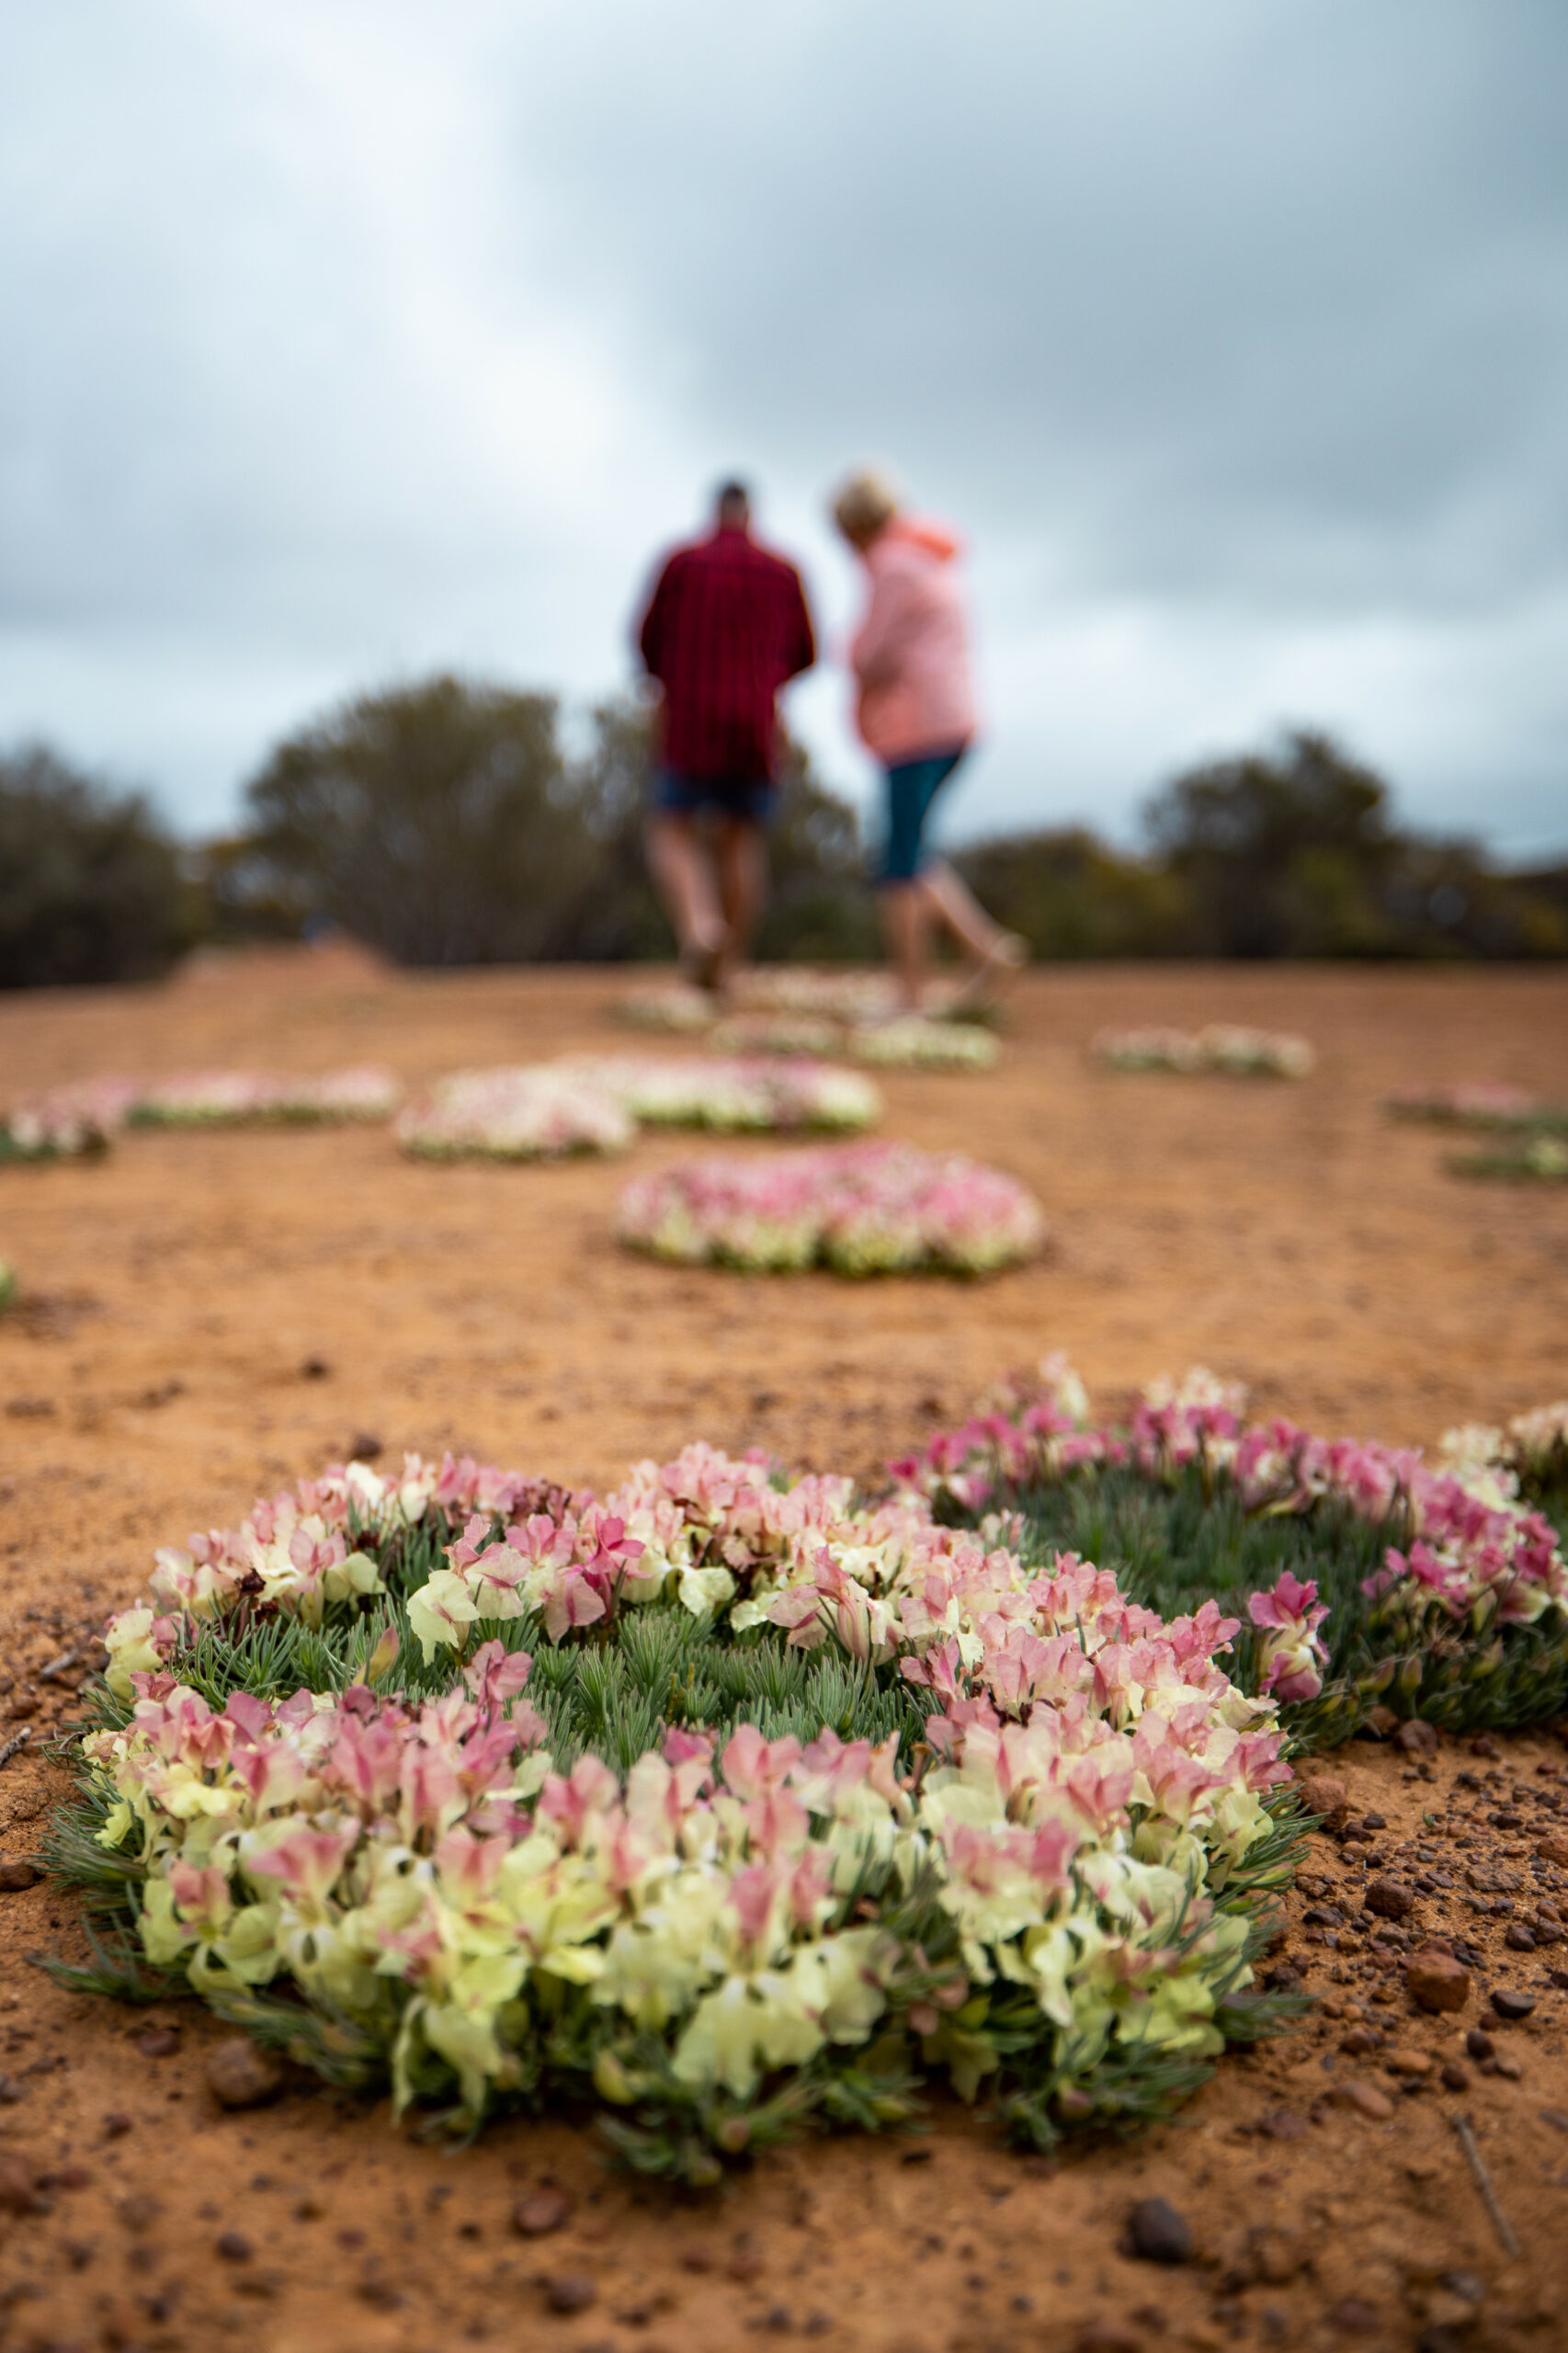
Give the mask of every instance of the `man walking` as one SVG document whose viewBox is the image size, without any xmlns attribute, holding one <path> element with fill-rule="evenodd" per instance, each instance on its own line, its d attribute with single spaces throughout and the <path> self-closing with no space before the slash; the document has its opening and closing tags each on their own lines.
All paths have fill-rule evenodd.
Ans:
<svg viewBox="0 0 1568 2353">
<path fill-rule="evenodd" d="M 676 550 L 663 566 L 637 638 L 646 670 L 662 688 L 655 770 L 645 836 L 650 870 L 676 931 L 685 970 L 699 985 L 719 993 L 745 954 L 767 892 L 765 830 L 774 802 L 778 730 L 776 699 L 784 683 L 811 667 L 816 654 L 812 625 L 797 569 L 752 539 L 750 498 L 745 484 L 730 480 L 719 490 L 714 528 L 709 537 Z M 712 824 L 711 857 L 699 824 Z"/>
</svg>

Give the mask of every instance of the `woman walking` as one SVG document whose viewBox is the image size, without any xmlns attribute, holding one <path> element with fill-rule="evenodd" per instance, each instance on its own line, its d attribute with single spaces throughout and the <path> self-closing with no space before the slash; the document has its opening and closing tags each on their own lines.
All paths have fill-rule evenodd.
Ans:
<svg viewBox="0 0 1568 2353">
<path fill-rule="evenodd" d="M 924 830 L 936 796 L 964 757 L 975 730 L 966 620 L 956 569 L 959 541 L 940 526 L 903 515 L 889 484 L 870 472 L 851 477 L 833 502 L 836 526 L 865 565 L 869 591 L 867 608 L 848 651 L 856 683 L 858 731 L 884 769 L 885 839 L 876 874 L 884 935 L 904 1008 L 919 1010 L 931 925 L 947 929 L 970 961 L 958 1001 L 971 1006 L 985 1001 L 1004 976 L 1027 961 L 1027 944 L 992 921 L 949 863 L 925 847 Z"/>
</svg>

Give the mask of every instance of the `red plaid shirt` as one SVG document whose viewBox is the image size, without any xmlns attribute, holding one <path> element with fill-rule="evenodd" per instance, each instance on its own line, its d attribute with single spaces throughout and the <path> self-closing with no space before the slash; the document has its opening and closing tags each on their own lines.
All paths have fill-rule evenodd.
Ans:
<svg viewBox="0 0 1568 2353">
<path fill-rule="evenodd" d="M 725 528 L 704 540 L 677 549 L 665 563 L 641 626 L 638 642 L 648 671 L 664 688 L 659 743 L 664 764 L 685 776 L 753 780 L 773 776 L 777 733 L 776 696 L 786 681 L 812 665 L 816 649 L 800 576 L 790 563 L 756 544 L 744 529 Z"/>
</svg>

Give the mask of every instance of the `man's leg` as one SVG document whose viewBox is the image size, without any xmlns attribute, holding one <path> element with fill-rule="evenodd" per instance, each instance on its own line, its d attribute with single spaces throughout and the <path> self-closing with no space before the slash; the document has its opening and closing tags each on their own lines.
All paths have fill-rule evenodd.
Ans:
<svg viewBox="0 0 1568 2353">
<path fill-rule="evenodd" d="M 722 822 L 717 846 L 719 903 L 728 932 L 721 967 L 721 979 L 731 977 L 735 967 L 745 961 L 766 900 L 767 879 L 766 841 L 761 824 L 750 819 L 728 817 Z"/>
<path fill-rule="evenodd" d="M 709 862 L 690 817 L 657 809 L 648 816 L 644 839 L 650 872 L 676 933 L 683 960 L 696 966 L 711 965 L 721 957 L 726 943 L 726 925 L 714 891 Z"/>
</svg>

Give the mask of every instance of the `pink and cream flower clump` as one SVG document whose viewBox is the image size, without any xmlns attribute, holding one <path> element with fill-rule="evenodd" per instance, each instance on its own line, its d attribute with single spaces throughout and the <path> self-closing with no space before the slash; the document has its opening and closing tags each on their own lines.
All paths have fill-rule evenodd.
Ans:
<svg viewBox="0 0 1568 2353">
<path fill-rule="evenodd" d="M 1515 1084 L 1493 1080 L 1474 1080 L 1431 1086 L 1408 1085 L 1396 1089 L 1385 1101 L 1385 1108 L 1396 1118 L 1438 1124 L 1491 1129 L 1512 1129 L 1555 1121 L 1568 1124 L 1568 1115 Z"/>
<path fill-rule="evenodd" d="M 903 1144 L 881 1143 L 751 1158 L 710 1156 L 636 1179 L 622 1194 L 616 1228 L 624 1244 L 673 1262 L 777 1272 L 821 1265 L 846 1275 L 931 1271 L 980 1276 L 1016 1263 L 1038 1251 L 1046 1232 L 1039 1204 L 1017 1181 L 958 1154 L 926 1154 Z"/>
<path fill-rule="evenodd" d="M 1315 1068 L 1316 1053 L 1307 1040 L 1289 1033 L 1276 1033 L 1245 1025 L 1215 1022 L 1193 1033 L 1161 1026 L 1103 1030 L 1091 1041 L 1090 1054 L 1105 1066 L 1120 1071 L 1156 1071 L 1192 1074 L 1214 1074 L 1303 1079 Z"/>
<path fill-rule="evenodd" d="M 636 1121 L 622 1101 L 602 1086 L 558 1065 L 518 1065 L 461 1071 L 446 1074 L 400 1114 L 393 1131 L 399 1145 L 410 1156 L 441 1160 L 481 1157 L 512 1161 L 554 1159 L 587 1154 L 617 1154 L 628 1148 L 636 1135 Z"/>
<path fill-rule="evenodd" d="M 392 1073 L 378 1066 L 356 1066 L 316 1076 L 241 1069 L 218 1069 L 144 1080 L 111 1075 L 65 1085 L 22 1103 L 9 1115 L 3 1131 L 13 1154 L 28 1157 L 70 1156 L 103 1149 L 128 1126 L 197 1127 L 254 1123 L 308 1124 L 390 1119 L 402 1098 L 403 1087 Z"/>
<path fill-rule="evenodd" d="M 728 1132 L 786 1131 L 859 1131 L 875 1124 L 881 1115 L 882 1100 L 873 1085 L 855 1073 L 788 1058 L 693 1058 L 585 1055 L 567 1059 L 552 1066 L 614 1097 L 634 1119 L 648 1124 L 703 1128 Z"/>
<path fill-rule="evenodd" d="M 1460 1434 L 1448 1460 L 1429 1464 L 1420 1452 L 1367 1441 L 1321 1438 L 1281 1417 L 1244 1426 L 1245 1390 L 1197 1367 L 1181 1383 L 1159 1381 L 1137 1394 L 1126 1428 L 1094 1427 L 1085 1398 L 1064 1397 L 1062 1360 L 1052 1358 L 1037 1391 L 1023 1383 L 994 1411 L 979 1413 L 955 1431 L 933 1435 L 920 1452 L 891 1466 L 903 1484 L 934 1498 L 947 1494 L 966 1510 L 980 1511 L 1014 1490 L 1105 1464 L 1131 1464 L 1150 1477 L 1165 1478 L 1196 1462 L 1231 1477 L 1250 1513 L 1302 1513 L 1333 1499 L 1372 1526 L 1404 1523 L 1406 1540 L 1390 1547 L 1366 1589 L 1390 1620 L 1416 1617 L 1434 1600 L 1449 1618 L 1527 1624 L 1568 1609 L 1568 1572 L 1551 1520 L 1521 1501 L 1508 1460 L 1546 1461 L 1562 1438 L 1559 1407 L 1518 1418 L 1511 1432 L 1479 1434 L 1489 1453 L 1493 1438 L 1517 1455 L 1477 1461 L 1475 1432 Z M 1320 1648 L 1309 1608 L 1254 1621 L 1272 1632 L 1270 1654 L 1286 1660 L 1281 1676 L 1306 1674 L 1304 1651 Z"/>
<path fill-rule="evenodd" d="M 1273 1699 L 1243 1695 L 1218 1663 L 1238 1628 L 1211 1603 L 1170 1622 L 1125 1600 L 1113 1577 L 1071 1554 L 1027 1566 L 996 1527 L 975 1533 L 937 1527 L 923 1498 L 858 1505 L 847 1479 L 778 1480 L 762 1461 L 693 1446 L 670 1465 L 642 1464 L 603 1503 L 471 1463 L 406 1464 L 395 1481 L 353 1464 L 254 1512 L 239 1531 L 158 1559 L 153 1606 L 110 1625 L 111 1683 L 131 1703 L 128 1721 L 87 1736 L 85 1758 L 108 1809 L 100 1839 L 145 1870 L 140 1932 L 149 1958 L 222 2005 L 281 1980 L 386 2053 L 401 2105 L 437 2058 L 451 2070 L 470 2116 L 522 2079 L 528 2042 L 571 1988 L 606 2025 L 593 2080 L 610 2102 L 635 2098 L 636 2037 L 665 2037 L 674 2079 L 699 2093 L 746 2099 L 763 2076 L 897 2026 L 970 2097 L 998 2057 L 971 2025 L 994 1994 L 1027 1995 L 1066 2082 L 1117 2050 L 1157 2061 L 1215 2053 L 1217 2001 L 1246 1982 L 1246 1912 L 1217 1903 L 1273 1823 L 1265 1800 L 1288 1778 Z M 525 1600 L 556 1641 L 629 1603 L 655 1600 L 782 1631 L 789 1644 L 888 1665 L 930 1701 L 924 1755 L 901 1772 L 896 1740 L 767 1739 L 744 1723 L 723 1744 L 677 1723 L 619 1776 L 593 1755 L 561 1771 L 529 1694 L 530 1657 L 479 1632 Z M 410 1620 L 430 1654 L 450 1653 L 452 1687 L 423 1703 L 377 1694 L 395 1667 L 396 1637 L 383 1634 L 353 1688 L 267 1700 L 235 1692 L 220 1711 L 174 1675 L 180 1620 L 257 1607 L 253 1571 L 286 1609 L 354 1574 L 350 1535 L 476 1506 L 428 1611 Z M 918 1942 L 886 1927 L 895 1893 L 928 1890 L 955 1929 L 958 1959 L 935 1975 Z M 892 1892 L 882 1904 L 858 1900 L 869 1870 Z"/>
</svg>

